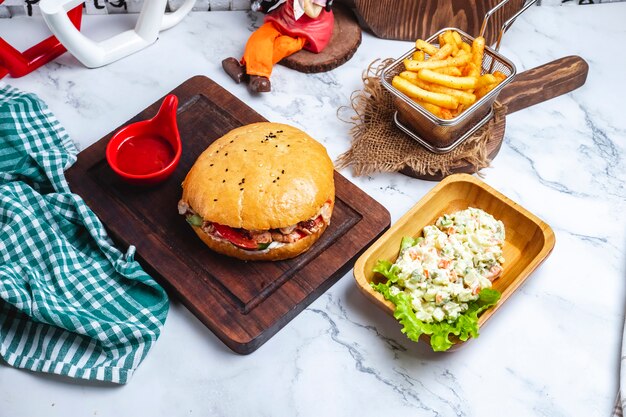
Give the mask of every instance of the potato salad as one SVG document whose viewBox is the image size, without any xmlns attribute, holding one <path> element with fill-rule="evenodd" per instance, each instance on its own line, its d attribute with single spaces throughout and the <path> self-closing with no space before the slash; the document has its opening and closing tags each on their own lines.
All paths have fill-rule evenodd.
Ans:
<svg viewBox="0 0 626 417">
<path fill-rule="evenodd" d="M 433 226 L 425 226 L 422 238 L 404 238 L 398 258 L 392 267 L 398 280 L 389 286 L 389 292 L 393 296 L 403 292 L 410 296 L 411 303 L 417 319 L 425 323 L 442 322 L 453 322 L 468 309 L 468 303 L 478 300 L 480 291 L 491 286 L 493 281 L 501 275 L 504 261 L 502 249 L 506 237 L 503 223 L 484 211 L 476 208 L 468 209 L 441 216 Z"/>
</svg>

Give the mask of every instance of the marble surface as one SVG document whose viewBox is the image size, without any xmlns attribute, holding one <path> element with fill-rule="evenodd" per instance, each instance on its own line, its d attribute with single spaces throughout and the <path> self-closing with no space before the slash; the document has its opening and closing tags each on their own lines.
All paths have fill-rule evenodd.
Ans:
<svg viewBox="0 0 626 417">
<path fill-rule="evenodd" d="M 426 345 L 410 342 L 400 332 L 398 324 L 360 295 L 350 272 L 251 356 L 235 355 L 174 298 L 162 336 L 127 386 L 110 386 L 27 372 L 0 365 L 0 416 L 174 416 L 185 415 L 240 416 L 598 416 L 610 414 L 619 383 L 620 348 L 625 306 L 626 249 L 626 121 L 624 109 L 626 55 L 617 46 L 626 42 L 626 2 L 585 7 L 534 7 L 507 32 L 502 50 L 522 71 L 566 55 L 579 54 L 591 64 L 586 86 L 572 93 L 509 116 L 504 144 L 492 167 L 483 171 L 485 181 L 546 221 L 555 231 L 557 244 L 551 256 L 492 318 L 479 337 L 455 353 L 433 354 Z M 42 97 L 83 149 L 191 76 L 206 74 L 270 120 L 294 124 L 325 144 L 334 159 L 350 147 L 349 125 L 337 119 L 336 110 L 349 104 L 350 94 L 361 87 L 360 73 L 377 57 L 397 57 L 410 48 L 411 43 L 377 39 L 366 33 L 357 54 L 346 65 L 325 74 L 305 75 L 278 66 L 272 76 L 273 92 L 256 98 L 226 77 L 219 64 L 223 57 L 240 54 L 256 18 L 245 12 L 193 13 L 178 26 L 162 34 L 154 46 L 104 68 L 87 70 L 68 54 L 25 78 L 4 81 Z M 347 168 L 342 173 L 388 208 L 394 222 L 436 184 L 395 174 L 355 178 Z M 36 19 L 16 18 L 0 22 L 0 35 L 23 50 L 46 34 L 43 24 Z M 86 16 L 83 30 L 99 40 L 134 24 L 133 16 Z"/>
</svg>

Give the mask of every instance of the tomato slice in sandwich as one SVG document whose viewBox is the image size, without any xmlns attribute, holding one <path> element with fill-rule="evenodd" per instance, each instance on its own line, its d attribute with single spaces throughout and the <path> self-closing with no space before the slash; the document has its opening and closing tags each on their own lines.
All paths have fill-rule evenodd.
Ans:
<svg viewBox="0 0 626 417">
<path fill-rule="evenodd" d="M 236 230 L 228 226 L 213 223 L 214 228 L 220 236 L 225 239 L 237 246 L 246 249 L 258 249 L 258 243 L 252 239 L 246 238 L 243 234 Z"/>
</svg>

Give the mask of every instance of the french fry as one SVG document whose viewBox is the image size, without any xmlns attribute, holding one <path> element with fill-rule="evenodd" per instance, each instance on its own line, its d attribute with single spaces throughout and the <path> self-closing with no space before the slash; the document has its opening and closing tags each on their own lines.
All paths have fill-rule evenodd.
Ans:
<svg viewBox="0 0 626 417">
<path fill-rule="evenodd" d="M 431 56 L 436 54 L 438 50 L 438 48 L 431 44 L 419 38 L 416 42 L 415 46 L 417 50 L 419 50 L 423 51 Z"/>
<path fill-rule="evenodd" d="M 461 71 L 458 67 L 442 67 L 444 68 L 439 68 L 432 70 L 434 71 L 443 74 L 455 76 L 461 76 L 463 75 Z"/>
<path fill-rule="evenodd" d="M 446 44 L 446 41 L 444 37 L 444 33 L 440 33 L 438 36 L 439 48 L 440 46 L 440 48 Z"/>
<path fill-rule="evenodd" d="M 478 78 L 476 88 L 480 88 L 486 85 L 493 84 L 493 83 L 497 83 L 500 81 L 492 74 L 484 74 Z"/>
<path fill-rule="evenodd" d="M 451 45 L 453 49 L 452 53 L 455 54 L 457 53 L 459 48 L 457 44 L 451 31 L 447 30 L 449 31 L 444 32 L 443 36 L 446 45 Z"/>
<path fill-rule="evenodd" d="M 446 109 L 442 109 L 441 116 L 442 119 L 451 119 L 454 117 L 452 112 L 450 110 Z"/>
<path fill-rule="evenodd" d="M 466 108 L 467 107 L 463 104 L 460 104 L 458 108 L 453 112 L 453 116 L 455 117 L 462 113 Z"/>
<path fill-rule="evenodd" d="M 454 51 L 451 55 L 455 57 L 465 54 L 467 53 L 462 49 L 458 48 L 455 53 Z"/>
<path fill-rule="evenodd" d="M 413 99 L 416 103 L 423 107 L 430 112 L 436 116 L 440 118 L 445 118 L 446 114 L 446 112 L 450 112 L 449 111 L 448 109 L 443 109 L 442 107 L 423 101 L 424 100 Z"/>
<path fill-rule="evenodd" d="M 454 56 L 456 57 L 460 57 L 464 55 L 469 55 L 464 50 L 460 49 L 459 49 Z M 471 54 L 469 54 L 470 56 L 471 57 Z M 471 60 L 471 58 L 469 59 Z"/>
<path fill-rule="evenodd" d="M 447 44 L 440 48 L 438 52 L 430 57 L 430 60 L 433 61 L 442 60 L 447 58 L 452 54 L 454 49 L 452 45 L 451 44 Z"/>
<path fill-rule="evenodd" d="M 471 62 L 470 62 L 464 66 L 461 71 L 462 72 L 462 76 L 477 76 L 476 73 L 474 64 Z"/>
<path fill-rule="evenodd" d="M 455 109 L 458 107 L 459 103 L 457 99 L 451 96 L 444 94 L 427 91 L 418 87 L 407 80 L 399 76 L 395 76 L 392 81 L 392 85 L 406 95 L 412 98 L 418 99 L 448 109 Z"/>
<path fill-rule="evenodd" d="M 472 89 L 476 87 L 477 81 L 477 77 L 456 77 L 438 73 L 428 69 L 423 69 L 418 72 L 418 77 L 423 80 L 427 81 L 447 87 L 457 89 Z"/>
<path fill-rule="evenodd" d="M 485 41 L 484 37 L 480 36 L 475 38 L 472 44 L 471 53 L 472 51 L 472 62 L 479 70 L 482 66 L 483 57 L 484 53 Z"/>
<path fill-rule="evenodd" d="M 496 80 L 495 82 L 485 85 L 477 89 L 475 93 L 476 93 L 477 98 L 481 98 L 487 94 L 491 91 L 505 79 L 506 79 L 506 75 L 503 73 L 499 71 L 495 71 L 492 75 Z"/>
<path fill-rule="evenodd" d="M 489 84 L 477 89 L 475 92 L 477 99 L 479 99 L 485 96 L 486 95 L 496 87 L 499 83 L 498 81 L 497 83 L 495 83 Z"/>
<path fill-rule="evenodd" d="M 425 59 L 425 55 L 424 51 L 420 50 L 416 51 L 415 51 L 412 56 L 412 59 L 416 61 L 424 61 Z"/>
<path fill-rule="evenodd" d="M 482 36 L 474 39 L 472 43 L 465 42 L 459 32 L 452 30 L 447 30 L 438 35 L 438 47 L 421 39 L 416 40 L 416 50 L 413 54 L 411 59 L 404 59 L 405 70 L 393 78 L 392 84 L 397 89 L 437 117 L 444 119 L 454 118 L 469 108 L 479 99 L 485 96 L 504 80 L 508 77 L 500 71 L 496 71 L 492 74 L 482 74 L 485 49 L 485 40 Z"/>
<path fill-rule="evenodd" d="M 450 88 L 434 84 L 432 89 L 437 91 L 434 92 L 438 92 L 450 95 L 458 100 L 461 105 L 470 106 L 475 103 L 477 99 L 475 95 L 462 90 L 450 89 Z"/>
<path fill-rule="evenodd" d="M 493 74 L 493 76 L 499 81 L 497 82 L 502 82 L 503 80 L 507 78 L 507 76 L 503 73 L 499 71 L 495 71 Z"/>
<path fill-rule="evenodd" d="M 475 96 L 476 94 L 477 99 L 481 99 L 483 97 L 497 85 L 493 84 L 490 84 L 492 85 L 485 86 L 480 88 L 475 91 Z"/>
<path fill-rule="evenodd" d="M 419 82 L 423 82 L 417 75 L 417 73 L 410 71 L 402 71 L 398 76 L 410 82 L 419 86 L 418 84 Z M 422 88 L 424 87 L 419 87 Z"/>
<path fill-rule="evenodd" d="M 454 40 L 459 48 L 462 48 L 463 41 L 459 33 L 455 31 L 453 31 L 452 34 Z"/>
<path fill-rule="evenodd" d="M 480 67 L 478 67 L 472 62 L 471 62 L 467 64 L 462 72 L 463 77 L 464 76 L 479 77 L 481 72 Z"/>
<path fill-rule="evenodd" d="M 446 67 L 453 66 L 457 67 L 462 66 L 468 63 L 472 57 L 472 56 L 465 54 L 464 55 L 457 57 L 448 58 L 444 60 L 434 61 L 429 60 L 420 62 L 421 61 L 407 60 L 404 61 L 405 68 L 410 71 L 418 71 L 422 69 L 433 69 Z"/>
<path fill-rule="evenodd" d="M 476 101 L 476 95 L 461 90 L 455 89 L 432 83 L 422 80 L 415 72 L 405 71 L 399 74 L 400 77 L 425 90 L 449 95 L 457 99 L 460 104 L 463 104 L 468 106 L 472 104 Z"/>
</svg>

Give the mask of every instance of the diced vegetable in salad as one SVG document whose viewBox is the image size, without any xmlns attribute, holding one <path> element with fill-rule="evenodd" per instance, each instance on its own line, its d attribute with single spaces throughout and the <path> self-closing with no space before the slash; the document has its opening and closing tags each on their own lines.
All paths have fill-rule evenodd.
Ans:
<svg viewBox="0 0 626 417">
<path fill-rule="evenodd" d="M 447 350 L 452 344 L 449 339 L 450 332 L 463 340 L 478 336 L 478 314 L 496 303 L 501 295 L 498 291 L 491 289 L 492 282 L 502 274 L 504 261 L 502 249 L 505 238 L 504 224 L 482 210 L 474 208 L 464 210 L 442 216 L 432 225 L 424 228 L 422 237 L 415 238 L 405 237 L 402 242 L 399 255 L 394 265 L 387 261 L 379 261 L 374 269 L 389 279 L 384 283 L 371 285 L 396 305 L 395 316 L 404 326 L 403 332 L 415 342 L 422 333 L 431 335 L 431 344 L 434 350 Z"/>
</svg>

